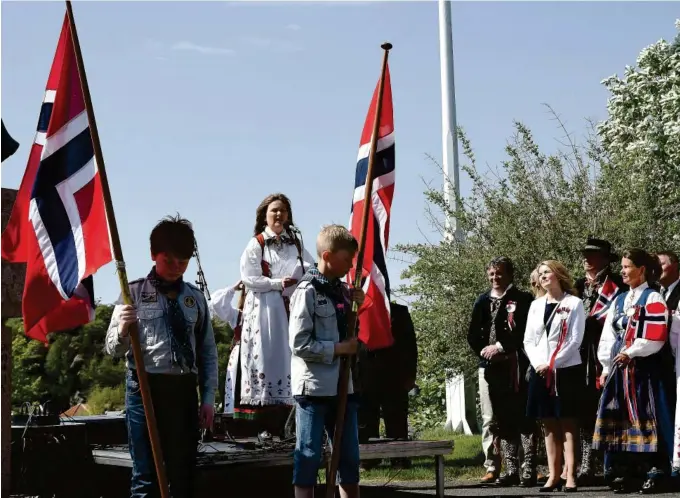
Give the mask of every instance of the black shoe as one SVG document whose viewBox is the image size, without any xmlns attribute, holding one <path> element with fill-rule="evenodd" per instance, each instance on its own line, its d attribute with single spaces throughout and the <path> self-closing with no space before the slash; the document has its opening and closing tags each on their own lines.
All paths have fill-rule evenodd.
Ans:
<svg viewBox="0 0 680 498">
<path fill-rule="evenodd" d="M 520 478 L 518 474 L 504 474 L 499 477 L 496 482 L 497 485 L 504 487 L 512 486 L 516 486 L 520 484 Z"/>
<path fill-rule="evenodd" d="M 648 478 L 642 485 L 639 491 L 639 494 L 653 494 L 662 492 L 666 491 L 667 486 L 665 486 L 663 482 L 657 478 Z"/>
<path fill-rule="evenodd" d="M 615 494 L 628 494 L 635 491 L 636 487 L 633 480 L 620 477 L 613 480 L 608 486 L 613 490 Z"/>
<path fill-rule="evenodd" d="M 563 489 L 563 492 L 568 493 L 574 493 L 578 492 L 578 486 L 570 487 L 565 486 Z"/>
<path fill-rule="evenodd" d="M 551 486 L 544 486 L 539 489 L 539 492 L 546 492 L 561 491 L 565 483 L 563 479 L 561 477 L 557 482 L 557 483 Z"/>
<path fill-rule="evenodd" d="M 520 478 L 520 486 L 525 487 L 534 487 L 537 482 L 537 477 L 536 470 L 531 467 L 530 463 L 525 463 L 522 467 Z"/>
<path fill-rule="evenodd" d="M 523 487 L 527 488 L 536 486 L 537 482 L 536 477 L 535 475 L 525 476 L 523 475 L 520 479 L 520 486 Z"/>
</svg>

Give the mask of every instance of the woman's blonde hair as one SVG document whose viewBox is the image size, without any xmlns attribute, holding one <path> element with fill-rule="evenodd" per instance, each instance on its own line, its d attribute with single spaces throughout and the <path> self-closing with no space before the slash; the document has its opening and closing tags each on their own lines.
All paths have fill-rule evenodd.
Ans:
<svg viewBox="0 0 680 498">
<path fill-rule="evenodd" d="M 576 295 L 576 291 L 574 285 L 574 281 L 571 275 L 565 266 L 561 262 L 554 260 L 547 260 L 540 263 L 535 270 L 538 276 L 540 266 L 547 266 L 557 278 L 560 284 L 561 289 L 565 292 L 572 295 Z M 535 296 L 540 297 L 546 294 L 546 290 L 539 284 L 538 288 Z"/>
<path fill-rule="evenodd" d="M 541 288 L 539 281 L 539 277 L 538 270 L 537 268 L 531 272 L 530 277 L 530 283 L 531 289 L 535 297 L 537 297 L 538 293 Z"/>
</svg>

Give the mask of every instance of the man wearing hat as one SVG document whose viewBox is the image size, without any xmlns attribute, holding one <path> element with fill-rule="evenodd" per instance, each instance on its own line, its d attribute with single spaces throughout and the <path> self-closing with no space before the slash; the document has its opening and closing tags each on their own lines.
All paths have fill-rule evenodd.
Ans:
<svg viewBox="0 0 680 498">
<path fill-rule="evenodd" d="M 578 476 L 579 484 L 586 486 L 595 474 L 592 459 L 592 440 L 601 391 L 599 384 L 599 376 L 602 368 L 597 358 L 597 350 L 607 310 L 617 295 L 628 289 L 619 275 L 612 272 L 611 264 L 618 259 L 616 254 L 612 252 L 611 245 L 608 241 L 589 237 L 582 251 L 585 277 L 578 279 L 575 284 L 579 296 L 582 300 L 587 315 L 584 336 L 580 350 L 586 378 L 586 388 L 582 405 L 583 409 L 579 419 L 581 446 L 581 466 Z"/>
</svg>

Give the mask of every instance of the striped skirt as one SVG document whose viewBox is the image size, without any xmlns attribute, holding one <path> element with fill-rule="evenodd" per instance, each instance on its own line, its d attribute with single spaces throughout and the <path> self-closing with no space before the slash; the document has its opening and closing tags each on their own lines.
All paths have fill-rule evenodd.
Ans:
<svg viewBox="0 0 680 498">
<path fill-rule="evenodd" d="M 653 362 L 653 357 L 635 359 L 627 374 L 620 368 L 614 368 L 603 390 L 599 405 L 593 440 L 593 448 L 611 452 L 654 453 L 660 450 L 668 451 L 668 425 L 671 411 L 668 405 L 658 365 Z"/>
</svg>

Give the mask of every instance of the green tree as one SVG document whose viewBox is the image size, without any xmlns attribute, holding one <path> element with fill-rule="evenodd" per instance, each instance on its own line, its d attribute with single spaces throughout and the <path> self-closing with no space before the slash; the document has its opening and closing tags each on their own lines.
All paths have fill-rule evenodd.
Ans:
<svg viewBox="0 0 680 498">
<path fill-rule="evenodd" d="M 14 318 L 7 321 L 7 325 L 12 331 L 12 405 L 15 409 L 26 403 L 30 404 L 44 400 L 47 391 L 46 380 L 44 376 L 44 366 L 47 349 L 42 342 L 30 339 L 24 335 L 23 322 L 19 319 Z"/>
<path fill-rule="evenodd" d="M 402 275 L 411 282 L 399 290 L 415 299 L 412 312 L 419 343 L 419 381 L 422 386 L 421 396 L 414 407 L 416 412 L 428 408 L 433 415 L 443 417 L 444 372 L 461 373 L 468 377 L 476 376 L 477 359 L 470 351 L 466 338 L 472 306 L 477 296 L 488 288 L 484 267 L 494 256 L 503 255 L 511 258 L 516 266 L 516 286 L 529 288 L 529 275 L 539 262 L 546 259 L 559 259 L 577 274 L 581 273 L 579 250 L 587 236 L 591 233 L 599 214 L 595 206 L 595 189 L 590 175 L 593 164 L 576 144 L 570 143 L 566 151 L 548 155 L 541 152 L 528 129 L 520 123 L 515 123 L 516 134 L 506 148 L 508 159 L 503 162 L 498 170 L 485 175 L 478 169 L 471 145 L 461 129 L 459 136 L 465 154 L 471 163 L 462 167 L 473 182 L 470 196 L 460 199 L 458 210 L 454 212 L 440 191 L 430 188 L 426 194 L 432 210 L 431 221 L 440 231 L 443 241 L 431 244 L 406 244 L 396 248 L 413 262 Z M 444 238 L 444 225 L 435 210 L 457 218 L 465 237 L 461 242 Z M 439 424 L 442 418 L 432 417 Z"/>
<path fill-rule="evenodd" d="M 424 388 L 414 406 L 416 413 L 428 408 L 439 424 L 443 418 L 444 372 L 462 373 L 469 378 L 475 376 L 476 362 L 465 340 L 473 301 L 486 287 L 484 266 L 493 256 L 506 255 L 515 261 L 517 286 L 527 288 L 530 271 L 543 259 L 556 259 L 565 263 L 575 277 L 582 275 L 579 249 L 588 235 L 605 236 L 618 247 L 640 246 L 652 251 L 663 248 L 680 249 L 680 33 L 674 43 L 658 42 L 644 49 L 637 60 L 637 68 L 627 68 L 624 79 L 613 76 L 603 81 L 610 93 L 608 118 L 581 144 L 570 139 L 563 149 L 551 155 L 542 154 L 526 126 L 515 122 L 516 133 L 506 148 L 508 159 L 496 170 L 484 175 L 477 168 L 472 148 L 461 129 L 459 135 L 463 149 L 471 164 L 462 167 L 472 181 L 471 194 L 457 201 L 458 210 L 453 211 L 439 190 L 427 189 L 426 194 L 432 222 L 442 236 L 442 242 L 400 245 L 396 249 L 412 261 L 402 276 L 410 281 L 400 291 L 414 299 L 413 314 L 419 341 L 419 382 Z M 446 240 L 440 213 L 457 218 L 465 237 L 462 241 Z"/>
<path fill-rule="evenodd" d="M 610 93 L 608 104 L 608 118 L 598 126 L 601 145 L 597 152 L 601 165 L 601 173 L 599 181 L 601 204 L 606 210 L 608 223 L 602 227 L 614 241 L 625 241 L 651 249 L 680 248 L 680 32 L 673 43 L 661 40 L 643 49 L 636 60 L 637 66 L 626 66 L 623 79 L 614 74 L 602 82 Z M 673 240 L 668 240 L 668 234 L 674 234 Z M 680 31 L 680 19 L 675 25 Z"/>
</svg>

